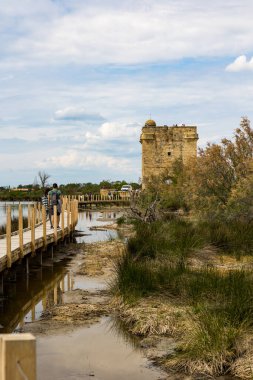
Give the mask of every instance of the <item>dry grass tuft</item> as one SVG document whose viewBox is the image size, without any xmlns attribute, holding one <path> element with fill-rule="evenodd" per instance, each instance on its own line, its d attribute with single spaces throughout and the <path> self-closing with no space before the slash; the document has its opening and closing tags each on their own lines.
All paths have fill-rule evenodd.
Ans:
<svg viewBox="0 0 253 380">
<path fill-rule="evenodd" d="M 252 379 L 253 377 L 253 337 L 252 332 L 247 334 L 245 334 L 239 339 L 238 339 L 236 348 L 239 354 L 238 357 L 231 366 L 231 374 L 237 377 L 244 379 Z"/>
<path fill-rule="evenodd" d="M 127 325 L 132 334 L 144 336 L 153 335 L 163 335 L 168 334 L 174 337 L 179 337 L 185 329 L 186 317 L 188 311 L 186 307 L 177 307 L 167 302 L 164 302 L 156 297 L 149 297 L 145 299 L 138 300 L 138 304 L 132 305 L 127 304 L 120 298 L 114 298 L 112 305 L 114 310 L 119 316 L 122 321 Z"/>
</svg>

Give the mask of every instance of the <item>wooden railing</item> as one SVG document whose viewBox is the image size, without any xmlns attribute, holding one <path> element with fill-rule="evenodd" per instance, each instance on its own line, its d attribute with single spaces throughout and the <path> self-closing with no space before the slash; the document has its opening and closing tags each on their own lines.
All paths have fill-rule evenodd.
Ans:
<svg viewBox="0 0 253 380">
<path fill-rule="evenodd" d="M 86 203 L 111 202 L 115 201 L 122 202 L 126 201 L 129 202 L 132 198 L 139 197 L 138 193 L 122 192 L 118 192 L 120 193 L 109 195 L 101 195 L 97 194 L 83 195 L 73 195 L 65 196 L 70 200 L 78 200 L 79 203 Z"/>
<path fill-rule="evenodd" d="M 28 227 L 24 229 L 23 224 L 23 205 L 19 204 L 18 213 L 18 230 L 13 232 L 11 226 L 11 205 L 7 205 L 6 216 L 6 234 L 0 236 L 0 273 L 5 267 L 10 268 L 13 262 L 24 257 L 27 254 L 35 255 L 36 249 L 41 248 L 46 249 L 48 243 L 52 243 L 57 244 L 57 240 L 64 239 L 65 235 L 69 235 L 73 231 L 78 220 L 78 201 L 64 196 L 62 199 L 60 223 L 60 228 L 58 228 L 57 213 L 57 207 L 54 205 L 53 226 L 53 230 L 49 230 L 49 225 L 46 216 L 46 208 L 39 203 L 29 204 L 28 207 Z M 36 231 L 41 233 L 37 233 L 38 237 L 36 239 Z M 24 242 L 24 234 L 26 238 Z M 4 265 L 5 259 L 6 261 L 6 265 Z"/>
</svg>

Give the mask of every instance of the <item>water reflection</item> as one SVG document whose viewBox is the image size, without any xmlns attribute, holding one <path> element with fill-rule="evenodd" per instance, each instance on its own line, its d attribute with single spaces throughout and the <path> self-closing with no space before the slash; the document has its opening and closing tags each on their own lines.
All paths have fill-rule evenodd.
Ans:
<svg viewBox="0 0 253 380">
<path fill-rule="evenodd" d="M 60 250 L 56 253 L 53 260 L 49 257 L 43 258 L 43 266 L 40 265 L 40 255 L 30 260 L 30 272 L 28 276 L 26 273 L 25 265 L 16 265 L 8 272 L 0 289 L 0 333 L 8 333 L 20 328 L 26 322 L 30 322 L 39 319 L 46 308 L 62 302 L 62 295 L 66 290 L 70 290 L 78 288 L 85 289 L 103 289 L 105 285 L 97 281 L 90 279 L 83 280 L 78 278 L 72 279 L 68 270 L 68 264 L 73 254 L 66 249 L 62 252 Z M 79 221 L 76 228 L 85 235 L 75 239 L 78 243 L 87 242 L 93 242 L 101 240 L 106 240 L 112 236 L 117 237 L 116 231 L 90 231 L 89 227 L 96 226 L 105 226 L 110 218 L 110 222 L 121 214 L 114 212 L 97 212 L 85 211 L 79 213 Z M 6 205 L 0 204 L 0 212 L 3 217 L 6 212 Z M 18 202 L 13 209 L 13 217 L 18 209 Z"/>
<path fill-rule="evenodd" d="M 19 329 L 26 322 L 34 321 L 39 319 L 45 309 L 54 305 L 62 303 L 62 294 L 66 291 L 72 289 L 73 282 L 71 280 L 71 275 L 67 271 L 66 264 L 70 261 L 70 257 L 63 260 L 57 263 L 57 254 L 54 262 L 51 258 L 47 258 L 42 266 L 34 259 L 31 266 L 29 275 L 26 274 L 24 265 L 19 265 L 10 271 L 4 281 L 3 294 L 0 298 L 0 333 L 9 333 Z"/>
</svg>

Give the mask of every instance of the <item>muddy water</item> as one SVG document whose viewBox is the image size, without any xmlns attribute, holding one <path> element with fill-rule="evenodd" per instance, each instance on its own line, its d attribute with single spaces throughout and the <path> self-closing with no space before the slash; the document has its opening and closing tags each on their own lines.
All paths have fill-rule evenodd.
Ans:
<svg viewBox="0 0 253 380">
<path fill-rule="evenodd" d="M 60 380 L 67 379 L 74 380 L 94 378 L 104 380 L 124 379 L 143 380 L 153 380 L 163 377 L 160 371 L 150 367 L 150 363 L 143 356 L 141 351 L 119 330 L 115 330 L 115 323 L 109 318 L 103 318 L 100 323 L 87 327 L 78 328 L 66 333 L 52 336 L 37 337 L 37 358 L 38 380 Z M 13 332 L 18 332 L 23 325 L 39 319 L 44 309 L 55 304 L 61 304 L 64 291 L 78 289 L 90 290 L 103 289 L 105 285 L 102 281 L 82 276 L 73 278 L 68 270 L 71 260 L 76 255 L 74 251 L 59 248 L 53 258 L 49 256 L 43 259 L 43 266 L 41 267 L 38 258 L 31 261 L 30 273 L 28 277 L 25 273 L 24 266 L 20 265 L 15 267 L 4 281 L 4 293 L 0 298 L 0 333 Z M 80 212 L 79 222 L 76 228 L 79 232 L 78 242 L 91 242 L 105 240 L 116 236 L 116 231 L 90 231 L 89 227 L 94 225 L 102 227 L 117 217 L 118 213 L 111 213 L 87 212 Z"/>
<path fill-rule="evenodd" d="M 103 380 L 130 380 L 128 379 L 149 380 L 158 379 L 161 374 L 159 371 L 147 367 L 147 361 L 142 355 L 140 351 L 128 343 L 116 332 L 112 330 L 110 319 L 103 318 L 100 323 L 87 328 L 76 329 L 72 333 L 62 336 L 56 336 L 37 339 L 37 345 L 38 369 L 39 373 L 38 380 L 89 379 L 92 377 Z"/>
</svg>

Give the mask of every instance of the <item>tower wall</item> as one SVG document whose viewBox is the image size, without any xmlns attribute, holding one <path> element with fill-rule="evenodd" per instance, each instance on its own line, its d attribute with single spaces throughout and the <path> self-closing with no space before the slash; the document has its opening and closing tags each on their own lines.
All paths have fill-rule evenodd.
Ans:
<svg viewBox="0 0 253 380">
<path fill-rule="evenodd" d="M 196 126 L 150 126 L 146 124 L 142 129 L 142 133 L 140 139 L 142 146 L 142 179 L 143 187 L 144 189 L 150 177 L 154 176 L 158 176 L 162 174 L 166 171 L 170 171 L 174 160 L 181 158 L 185 164 L 191 157 L 195 157 L 197 154 L 197 142 L 198 138 Z"/>
</svg>

